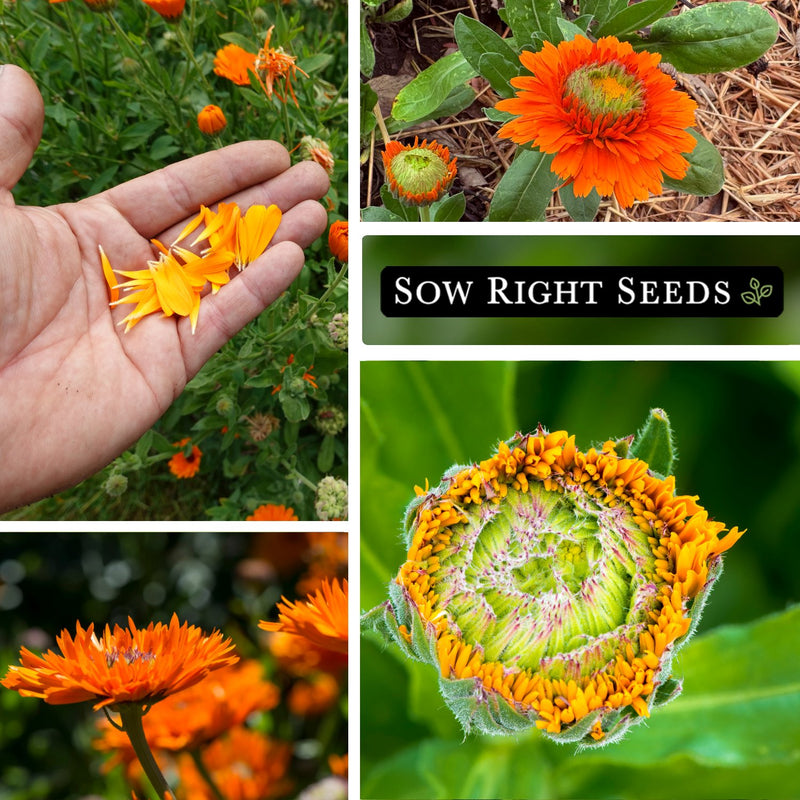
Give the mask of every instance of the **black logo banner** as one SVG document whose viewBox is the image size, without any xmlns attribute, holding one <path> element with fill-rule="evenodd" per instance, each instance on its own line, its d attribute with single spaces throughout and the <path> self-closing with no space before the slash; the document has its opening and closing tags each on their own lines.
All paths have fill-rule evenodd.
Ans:
<svg viewBox="0 0 800 800">
<path fill-rule="evenodd" d="M 387 317 L 751 317 L 777 317 L 783 312 L 784 283 L 782 270 L 778 266 L 745 267 L 693 266 L 671 267 L 613 267 L 583 266 L 579 267 L 387 266 L 381 272 L 381 312 Z"/>
</svg>

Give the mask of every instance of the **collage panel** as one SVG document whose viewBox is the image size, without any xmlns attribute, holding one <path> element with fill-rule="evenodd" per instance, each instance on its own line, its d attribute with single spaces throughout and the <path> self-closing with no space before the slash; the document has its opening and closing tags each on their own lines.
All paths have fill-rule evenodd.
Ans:
<svg viewBox="0 0 800 800">
<path fill-rule="evenodd" d="M 795 33 L 800 22 L 798 4 L 785 0 L 647 0 L 646 4 L 624 0 L 507 0 L 503 3 L 438 1 L 416 4 L 364 0 L 361 24 L 361 214 L 364 221 L 518 221 L 785 222 L 797 220 L 798 134 Z"/>
<path fill-rule="evenodd" d="M 0 218 L 5 246 L 0 262 L 2 337 L 0 346 L 0 512 L 11 521 L 316 520 L 344 519 L 341 500 L 347 476 L 347 3 L 297 4 L 180 0 L 28 0 L 0 4 Z M 339 497 L 331 514 L 329 494 Z"/>
<path fill-rule="evenodd" d="M 361 483 L 361 797 L 391 800 L 414 798 L 538 798 L 789 797 L 798 781 L 797 723 L 798 581 L 790 565 L 800 511 L 794 489 L 800 475 L 796 441 L 800 396 L 797 361 L 443 361 L 398 360 L 361 363 Z"/>
<path fill-rule="evenodd" d="M 129 800 L 219 800 L 223 798 L 347 798 L 348 744 L 347 606 L 348 534 L 284 532 L 173 533 L 144 531 L 123 533 L 0 533 L 0 650 L 3 668 L 0 677 L 0 796 L 25 800 L 37 798 Z"/>
</svg>

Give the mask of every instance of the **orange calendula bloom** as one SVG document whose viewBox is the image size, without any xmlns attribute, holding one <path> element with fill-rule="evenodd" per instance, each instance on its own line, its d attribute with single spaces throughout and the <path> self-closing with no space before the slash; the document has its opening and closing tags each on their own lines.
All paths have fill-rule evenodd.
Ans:
<svg viewBox="0 0 800 800">
<path fill-rule="evenodd" d="M 292 790 L 292 784 L 287 774 L 292 754 L 292 746 L 287 742 L 279 742 L 254 731 L 239 727 L 233 729 L 227 737 L 215 741 L 202 751 L 202 761 L 214 784 L 222 795 L 230 800 L 267 800 L 271 798 L 285 796 Z M 198 770 L 191 756 L 184 754 L 179 759 L 180 786 L 178 797 L 182 800 L 215 800 L 220 794 L 215 794 Z"/>
<path fill-rule="evenodd" d="M 217 51 L 214 61 L 214 73 L 229 80 L 238 85 L 250 86 L 250 72 L 255 70 L 256 56 L 237 45 L 231 43 Z"/>
<path fill-rule="evenodd" d="M 456 175 L 457 169 L 457 158 L 450 159 L 449 149 L 433 140 L 429 144 L 426 139 L 420 144 L 416 137 L 413 145 L 403 145 L 397 141 L 392 141 L 387 144 L 383 153 L 386 181 L 393 196 L 406 205 L 415 206 L 428 206 L 443 197 L 449 189 Z"/>
<path fill-rule="evenodd" d="M 267 32 L 264 45 L 259 51 L 255 59 L 255 74 L 266 96 L 270 99 L 274 93 L 282 102 L 286 102 L 289 95 L 297 106 L 298 104 L 290 81 L 299 73 L 308 78 L 306 73 L 296 65 L 296 57 L 288 55 L 282 47 L 270 48 L 270 39 L 275 26 L 271 26 Z"/>
<path fill-rule="evenodd" d="M 153 707 L 143 718 L 143 725 L 147 741 L 151 748 L 173 752 L 192 749 L 204 745 L 243 723 L 252 712 L 274 709 L 281 698 L 278 687 L 264 679 L 262 666 L 258 661 L 248 660 L 217 670 L 190 688 L 171 695 Z M 134 758 L 133 750 L 125 733 L 105 722 L 102 726 L 102 736 L 93 743 L 97 749 L 116 753 L 107 767 L 129 762 Z"/>
<path fill-rule="evenodd" d="M 614 195 L 625 208 L 661 190 L 664 175 L 677 179 L 684 178 L 690 165 L 684 155 L 694 149 L 697 140 L 686 130 L 695 124 L 696 103 L 676 88 L 674 80 L 659 69 L 660 53 L 634 52 L 632 45 L 607 36 L 594 43 L 581 35 L 555 46 L 547 41 L 540 52 L 522 51 L 519 61 L 533 74 L 510 80 L 518 92 L 515 98 L 501 100 L 495 108 L 519 116 L 501 127 L 497 135 L 520 144 L 531 143 L 544 153 L 555 154 L 551 170 L 564 180 L 572 183 L 575 196 L 586 197 L 594 188 L 602 196 Z"/>
<path fill-rule="evenodd" d="M 213 104 L 209 104 L 202 109 L 198 114 L 197 119 L 198 126 L 202 133 L 209 135 L 215 135 L 221 132 L 227 125 L 227 120 L 224 113 L 220 107 Z"/>
<path fill-rule="evenodd" d="M 84 630 L 78 621 L 76 634 L 73 638 L 65 628 L 56 639 L 60 653 L 49 650 L 40 657 L 23 647 L 20 652 L 21 666 L 10 666 L 2 685 L 27 697 L 38 697 L 53 705 L 93 701 L 95 710 L 125 704 L 151 705 L 202 680 L 212 671 L 235 663 L 239 658 L 232 652 L 235 646 L 218 631 L 206 636 L 199 628 L 180 623 L 174 614 L 168 624 L 152 623 L 146 628 L 137 628 L 130 617 L 127 628 L 106 626 L 100 638 L 95 634 L 93 623 Z"/>
<path fill-rule="evenodd" d="M 329 673 L 322 672 L 314 675 L 308 680 L 297 681 L 290 690 L 287 700 L 289 710 L 297 716 L 317 716 L 323 714 L 335 705 L 340 693 L 340 688 L 337 680 Z"/>
<path fill-rule="evenodd" d="M 348 261 L 348 221 L 337 220 L 330 225 L 328 239 L 329 248 L 336 259 L 345 263 Z"/>
<path fill-rule="evenodd" d="M 166 20 L 172 22 L 179 20 L 183 13 L 185 6 L 186 0 L 143 0 L 144 3 L 150 7 Z"/>
<path fill-rule="evenodd" d="M 282 505 L 264 504 L 259 506 L 254 510 L 253 514 L 245 518 L 249 521 L 295 521 L 299 519 L 295 514 L 293 508 Z"/>
<path fill-rule="evenodd" d="M 345 579 L 341 585 L 335 578 L 332 582 L 324 581 L 319 589 L 305 601 L 295 603 L 282 598 L 282 602 L 278 604 L 279 622 L 259 622 L 259 628 L 269 631 L 279 631 L 302 637 L 317 645 L 337 652 L 346 653 L 348 641 L 348 614 L 347 610 L 348 584 Z"/>
<path fill-rule="evenodd" d="M 195 476 L 199 470 L 202 454 L 201 450 L 196 445 L 192 447 L 191 454 L 187 456 L 182 450 L 171 457 L 168 463 L 170 472 L 177 478 L 187 479 Z M 178 442 L 174 443 L 174 446 L 184 448 L 189 444 L 190 438 L 187 437 Z"/>
</svg>

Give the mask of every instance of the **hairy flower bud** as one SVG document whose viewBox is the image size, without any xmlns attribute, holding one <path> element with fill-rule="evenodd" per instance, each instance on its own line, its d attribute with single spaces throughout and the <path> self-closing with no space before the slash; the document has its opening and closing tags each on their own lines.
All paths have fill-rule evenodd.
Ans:
<svg viewBox="0 0 800 800">
<path fill-rule="evenodd" d="M 742 535 L 735 527 L 721 540 L 724 524 L 711 521 L 694 496 L 676 496 L 674 477 L 661 477 L 639 458 L 631 437 L 580 453 L 566 431 L 549 433 L 540 427 L 535 433 L 516 435 L 480 464 L 452 467 L 433 491 L 419 489 L 406 514 L 407 559 L 389 588 L 390 600 L 364 615 L 363 624 L 399 645 L 408 657 L 436 666 L 443 698 L 465 729 L 491 733 L 508 733 L 535 726 L 556 741 L 590 745 L 615 741 L 631 726 L 680 692 L 682 684 L 671 676 L 671 658 L 693 631 L 709 591 L 721 571 L 721 554 Z M 665 415 L 657 409 L 639 436 L 646 452 L 655 452 L 658 425 L 669 425 Z"/>
<path fill-rule="evenodd" d="M 347 312 L 342 312 L 334 315 L 328 325 L 328 330 L 332 343 L 337 349 L 344 350 L 348 349 L 348 324 L 349 318 Z"/>
<path fill-rule="evenodd" d="M 348 511 L 348 485 L 346 481 L 332 476 L 325 476 L 318 482 L 315 499 L 315 510 L 320 520 L 342 520 L 347 519 Z"/>
<path fill-rule="evenodd" d="M 346 412 L 340 406 L 334 405 L 327 405 L 319 408 L 314 418 L 314 425 L 317 430 L 324 435 L 330 435 L 334 436 L 340 433 L 346 427 L 347 423 Z"/>
</svg>

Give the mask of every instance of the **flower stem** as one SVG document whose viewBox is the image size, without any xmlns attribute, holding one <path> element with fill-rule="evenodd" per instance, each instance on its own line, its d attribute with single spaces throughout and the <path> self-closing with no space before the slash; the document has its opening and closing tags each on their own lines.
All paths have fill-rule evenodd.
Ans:
<svg viewBox="0 0 800 800">
<path fill-rule="evenodd" d="M 216 800 L 225 800 L 225 796 L 223 795 L 203 761 L 201 754 L 197 748 L 192 748 L 189 752 L 197 769 L 209 787 Z"/>
<path fill-rule="evenodd" d="M 419 207 L 419 213 L 420 221 L 425 222 L 431 222 L 430 206 L 424 205 Z"/>
<path fill-rule="evenodd" d="M 161 800 L 166 800 L 167 796 L 175 797 L 160 770 L 147 742 L 142 725 L 143 710 L 142 706 L 131 703 L 118 705 L 121 722 L 137 757 L 144 771 L 156 792 Z"/>
</svg>

